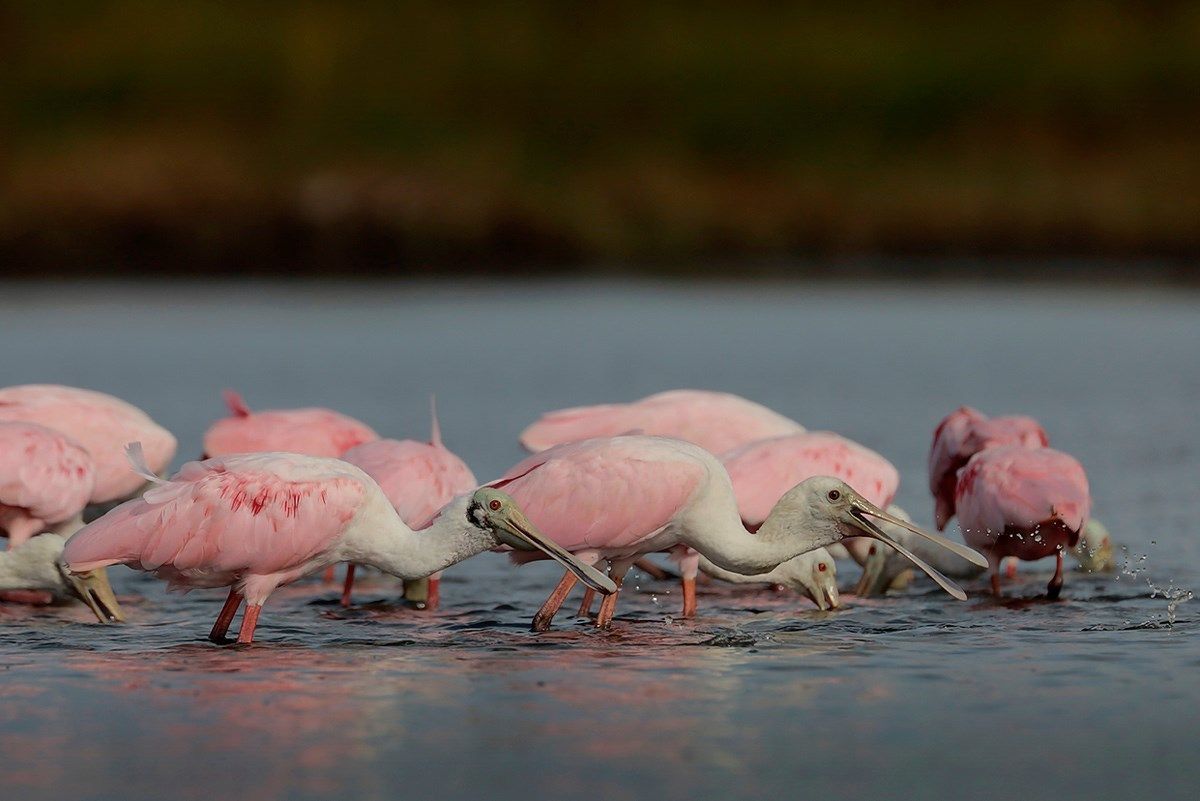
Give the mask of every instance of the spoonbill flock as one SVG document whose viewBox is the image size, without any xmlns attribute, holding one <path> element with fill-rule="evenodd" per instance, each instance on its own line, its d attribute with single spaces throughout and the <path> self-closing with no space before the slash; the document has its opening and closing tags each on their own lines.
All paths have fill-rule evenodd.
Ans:
<svg viewBox="0 0 1200 801">
<path fill-rule="evenodd" d="M 9 539 L 0 556 L 0 602 L 48 603 L 57 598 L 79 598 L 102 623 L 125 620 L 105 572 L 121 564 L 153 575 L 179 590 L 227 588 L 228 595 L 208 637 L 221 644 L 244 604 L 237 642 L 251 643 L 264 606 L 278 588 L 347 564 L 341 603 L 351 605 L 355 566 L 369 566 L 407 581 L 406 594 L 432 612 L 440 604 L 440 571 L 485 551 L 505 551 L 514 563 L 555 559 L 566 571 L 532 619 L 533 631 L 546 630 L 578 582 L 586 590 L 580 615 L 587 615 L 597 593 L 603 597 L 594 625 L 611 628 L 626 573 L 654 554 L 665 553 L 678 563 L 684 619 L 697 615 L 696 580 L 789 587 L 827 611 L 840 607 L 835 555 L 847 555 L 864 568 L 855 595 L 880 595 L 904 586 L 916 567 L 957 600 L 968 597 L 959 584 L 990 572 L 992 593 L 999 594 L 1003 559 L 1056 559 L 1046 597 L 1057 598 L 1063 585 L 1063 556 L 1071 549 L 1088 570 L 1105 570 L 1113 551 L 1107 532 L 1089 518 L 1091 502 L 1085 472 L 1077 460 L 1050 447 L 1043 427 L 1027 416 L 990 418 L 965 406 L 947 415 L 933 434 L 928 475 L 938 530 L 957 516 L 964 543 L 926 531 L 893 504 L 901 478 L 881 454 L 832 432 L 808 432 L 800 423 L 734 394 L 692 390 L 667 391 L 632 403 L 581 407 L 548 413 L 522 431 L 518 440 L 532 454 L 492 481 L 479 483 L 465 461 L 444 446 L 435 415 L 429 440 L 381 438 L 371 427 L 333 410 L 317 408 L 254 411 L 234 392 L 224 394 L 231 415 L 215 422 L 203 437 L 203 457 L 166 476 L 177 449 L 175 438 L 135 406 L 102 393 L 62 386 L 32 385 L 0 389 L 0 528 Z"/>
</svg>

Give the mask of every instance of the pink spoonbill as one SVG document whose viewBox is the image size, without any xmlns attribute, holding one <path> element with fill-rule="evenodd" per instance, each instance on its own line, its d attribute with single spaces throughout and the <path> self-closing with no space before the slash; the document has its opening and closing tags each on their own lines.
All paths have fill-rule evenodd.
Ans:
<svg viewBox="0 0 1200 801">
<path fill-rule="evenodd" d="M 89 503 L 101 504 L 127 498 L 145 485 L 141 477 L 129 470 L 124 455 L 124 445 L 131 441 L 142 441 L 147 464 L 155 474 L 165 471 L 175 455 L 176 441 L 171 433 L 157 424 L 143 411 L 115 397 L 90 390 L 54 385 L 24 385 L 0 389 L 0 420 L 36 423 L 66 434 L 87 450 L 95 464 L 95 482 Z M 80 518 L 75 526 L 83 525 Z"/>
<path fill-rule="evenodd" d="M 804 431 L 801 425 L 759 404 L 733 394 L 699 390 L 673 390 L 656 394 L 631 403 L 600 405 L 565 409 L 548 413 L 525 429 L 520 436 L 520 442 L 528 451 L 535 452 L 572 441 L 631 433 L 665 436 L 692 442 L 717 455 L 750 441 Z"/>
<path fill-rule="evenodd" d="M 462 460 L 443 445 L 435 410 L 429 442 L 383 439 L 356 446 L 343 455 L 344 460 L 360 468 L 377 482 L 406 525 L 418 531 L 427 527 L 443 507 L 457 497 L 475 489 L 479 484 L 471 470 Z M 435 609 L 440 601 L 440 573 L 435 573 L 428 578 L 423 598 L 419 597 L 421 582 L 406 583 L 406 597 L 414 601 L 423 601 L 426 608 Z M 355 567 L 351 563 L 347 569 L 342 601 L 347 607 L 350 603 Z"/>
<path fill-rule="evenodd" d="M 538 531 L 507 493 L 487 487 L 461 497 L 445 507 L 425 530 L 416 533 L 404 523 L 378 484 L 360 469 L 339 459 L 283 453 L 233 455 L 188 463 L 170 480 L 158 479 L 144 466 L 136 443 L 130 446 L 130 460 L 138 472 L 157 485 L 137 499 L 128 501 L 82 529 L 67 544 L 62 559 L 72 573 L 88 572 L 118 563 L 152 573 L 179 589 L 229 587 L 229 594 L 209 637 L 221 643 L 242 602 L 247 604 L 237 642 L 250 643 L 262 608 L 275 589 L 340 561 L 367 565 L 404 579 L 419 579 L 484 551 L 502 547 L 539 550 L 560 562 L 589 586 L 604 594 L 615 592 L 614 582 L 576 559 Z"/>
<path fill-rule="evenodd" d="M 595 439 L 558 446 L 525 459 L 488 486 L 507 491 L 541 530 L 585 563 L 610 562 L 612 578 L 619 587 L 629 567 L 643 554 L 665 551 L 685 554 L 688 548 L 707 557 L 720 568 L 745 575 L 762 575 L 798 555 L 856 535 L 875 538 L 908 552 L 874 524 L 872 518 L 894 522 L 984 565 L 984 558 L 969 549 L 923 531 L 893 517 L 836 477 L 815 476 L 782 494 L 755 534 L 746 530 L 730 478 L 719 459 L 700 447 L 677 439 L 639 435 Z M 575 575 L 567 574 L 534 618 L 533 629 L 545 630 L 575 583 Z M 914 556 L 913 561 L 955 597 L 966 598 L 961 589 Z M 595 625 L 608 628 L 618 599 L 614 593 L 603 602 Z M 530 555 L 514 553 L 517 562 L 530 561 Z"/>
<path fill-rule="evenodd" d="M 73 595 L 84 600 L 102 622 L 123 619 L 103 569 L 73 577 L 66 574 L 59 561 L 67 535 L 76 531 L 74 523 L 92 495 L 95 479 L 94 464 L 89 454 L 80 445 L 61 433 L 33 423 L 0 422 L 0 527 L 9 537 L 9 549 L 0 553 L 0 597 L 9 600 L 48 603 L 54 596 Z M 49 529 L 54 532 L 34 536 Z"/>
<path fill-rule="evenodd" d="M 1047 589 L 1048 598 L 1055 599 L 1061 593 L 1064 551 L 1075 546 L 1090 512 L 1090 493 L 1085 471 L 1076 459 L 1060 451 L 1034 445 L 1047 440 L 1039 425 L 1027 418 L 1015 418 L 1022 433 L 1013 434 L 1010 426 L 1000 426 L 979 414 L 964 407 L 945 418 L 935 432 L 930 458 L 930 487 L 934 487 L 939 528 L 952 515 L 956 515 L 965 541 L 984 552 L 988 556 L 993 594 L 1000 594 L 1000 563 L 1006 556 L 1028 561 L 1056 556 L 1056 569 Z M 946 483 L 944 476 L 934 472 L 953 460 L 945 459 L 946 453 L 967 457 L 964 465 L 956 471 L 954 493 L 949 498 L 943 493 Z"/>
<path fill-rule="evenodd" d="M 212 424 L 203 436 L 204 458 L 262 452 L 289 452 L 312 456 L 339 457 L 351 448 L 380 438 L 369 426 L 355 419 L 330 409 L 318 407 L 252 412 L 239 394 L 227 389 L 223 395 L 231 415 Z"/>
</svg>

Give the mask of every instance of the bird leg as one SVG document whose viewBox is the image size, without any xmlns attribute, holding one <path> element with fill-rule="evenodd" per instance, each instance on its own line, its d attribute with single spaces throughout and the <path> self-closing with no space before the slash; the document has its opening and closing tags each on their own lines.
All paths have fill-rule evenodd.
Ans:
<svg viewBox="0 0 1200 801">
<path fill-rule="evenodd" d="M 1018 571 L 1018 559 L 1010 557 L 1004 563 L 1004 574 L 1006 579 L 1012 580 L 1016 578 Z"/>
<path fill-rule="evenodd" d="M 231 585 L 228 596 L 209 635 L 208 640 L 218 644 L 227 644 L 226 634 L 235 615 L 242 602 L 243 596 Z"/>
<path fill-rule="evenodd" d="M 539 632 L 547 630 L 550 626 L 555 615 L 564 602 L 577 580 L 573 573 L 567 571 L 562 579 L 533 618 L 530 631 Z"/>
<path fill-rule="evenodd" d="M 334 583 L 335 579 L 335 565 L 329 565 L 324 572 L 323 577 L 323 583 L 328 585 Z"/>
<path fill-rule="evenodd" d="M 688 618 L 696 617 L 696 577 L 698 572 L 699 554 L 689 550 L 686 555 L 682 557 L 680 561 L 683 598 L 682 618 Z"/>
<path fill-rule="evenodd" d="M 1047 589 L 1047 597 L 1052 600 L 1058 599 L 1063 585 L 1063 570 L 1064 554 L 1061 548 L 1056 554 L 1056 569 Z"/>
<path fill-rule="evenodd" d="M 595 592 L 592 588 L 587 588 L 583 597 L 581 605 L 578 612 L 577 617 L 589 617 L 591 613 L 591 607 L 594 601 Z"/>
<path fill-rule="evenodd" d="M 352 593 L 356 567 L 354 563 L 349 563 L 347 565 L 341 600 L 341 606 L 346 607 L 351 606 L 352 600 Z"/>
<path fill-rule="evenodd" d="M 995 598 L 1001 598 L 1001 590 L 999 570 L 998 565 L 993 567 L 991 572 L 990 579 L 992 593 Z"/>
<path fill-rule="evenodd" d="M 625 560 L 625 562 L 610 562 L 610 577 L 616 585 L 617 591 L 603 598 L 597 617 L 595 625 L 597 629 L 610 629 L 618 598 L 625 575 L 632 563 Z"/>
<path fill-rule="evenodd" d="M 238 644 L 249 644 L 253 642 L 253 636 L 262 607 L 262 604 L 248 604 L 244 613 L 237 641 Z"/>
<path fill-rule="evenodd" d="M 440 603 L 440 577 L 434 576 L 428 577 L 428 585 L 426 605 L 426 610 L 436 610 Z"/>
</svg>

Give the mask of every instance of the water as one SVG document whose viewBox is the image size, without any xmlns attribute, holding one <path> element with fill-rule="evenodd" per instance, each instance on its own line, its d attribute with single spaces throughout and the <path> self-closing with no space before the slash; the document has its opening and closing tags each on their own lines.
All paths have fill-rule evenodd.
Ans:
<svg viewBox="0 0 1200 801">
<path fill-rule="evenodd" d="M 644 580 L 623 599 L 614 631 L 599 634 L 566 614 L 543 636 L 527 632 L 529 619 L 558 576 L 546 563 L 515 569 L 491 554 L 449 570 L 436 615 L 403 608 L 393 583 L 378 576 L 361 584 L 358 607 L 344 612 L 320 584 L 288 587 L 271 600 L 251 649 L 220 648 L 203 641 L 223 594 L 166 595 L 156 581 L 120 568 L 113 578 L 131 621 L 123 628 L 88 625 L 81 606 L 0 609 L 0 799 L 389 798 L 435 792 L 440 799 L 578 798 L 875 797 L 1171 798 L 1193 793 L 1200 773 L 1194 759 L 1200 691 L 1197 605 L 1185 595 L 1200 586 L 1200 429 L 1195 420 L 1200 387 L 1200 300 L 1195 295 L 1129 290 L 765 286 L 681 288 L 641 283 L 280 288 L 268 285 L 0 287 L 0 383 L 59 382 L 93 387 L 132 399 L 179 435 L 183 455 L 198 454 L 202 429 L 222 412 L 219 390 L 237 387 L 253 406 L 320 404 L 337 407 L 394 436 L 425 436 L 428 393 L 437 392 L 445 437 L 484 479 L 520 458 L 514 435 L 540 411 L 688 385 L 738 391 L 818 428 L 835 429 L 888 455 L 904 476 L 898 503 L 929 525 L 923 465 L 932 427 L 955 404 L 1034 415 L 1089 471 L 1097 515 L 1128 550 L 1128 570 L 1113 576 L 1068 575 L 1062 602 L 1041 601 L 1050 563 L 1028 564 L 1000 604 L 978 593 L 960 604 L 921 581 L 903 595 L 823 613 L 792 596 L 751 589 L 701 587 L 699 619 L 678 622 L 674 586 Z M 840 583 L 853 586 L 858 569 L 844 565 Z"/>
</svg>

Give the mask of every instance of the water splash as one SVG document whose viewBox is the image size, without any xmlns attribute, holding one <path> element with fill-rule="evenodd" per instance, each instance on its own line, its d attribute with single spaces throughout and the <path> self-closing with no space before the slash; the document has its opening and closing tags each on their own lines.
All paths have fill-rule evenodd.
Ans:
<svg viewBox="0 0 1200 801">
<path fill-rule="evenodd" d="M 1150 576 L 1146 575 L 1143 579 L 1150 591 L 1150 599 L 1162 598 L 1167 601 L 1165 624 L 1171 626 L 1176 622 L 1176 615 L 1179 605 L 1193 599 L 1194 595 L 1192 590 L 1175 586 L 1173 579 L 1169 580 L 1165 588 L 1155 584 Z M 1135 580 L 1148 571 L 1146 564 L 1148 554 L 1141 554 L 1131 555 L 1127 547 L 1122 546 L 1123 564 L 1113 580 L 1119 581 L 1123 575 Z M 1151 542 L 1156 545 L 1156 540 Z"/>
</svg>

